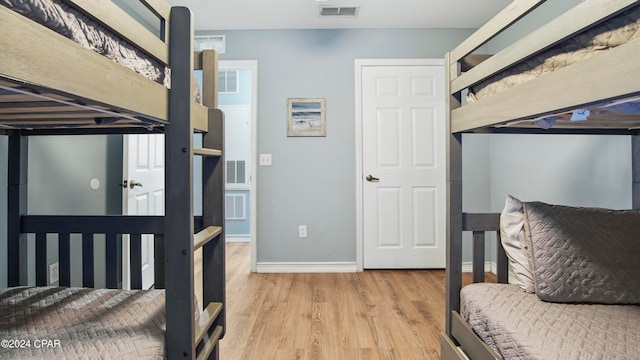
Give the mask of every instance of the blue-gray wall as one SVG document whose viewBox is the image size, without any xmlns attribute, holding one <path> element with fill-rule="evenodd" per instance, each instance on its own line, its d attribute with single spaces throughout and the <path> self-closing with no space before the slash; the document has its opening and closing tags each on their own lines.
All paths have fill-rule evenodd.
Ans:
<svg viewBox="0 0 640 360">
<path fill-rule="evenodd" d="M 439 29 L 435 30 L 326 30 L 214 31 L 200 34 L 226 34 L 226 54 L 220 56 L 221 60 L 258 60 L 258 153 L 269 153 L 273 155 L 273 166 L 258 166 L 257 252 L 259 262 L 327 262 L 356 260 L 355 145 L 355 59 L 392 58 L 442 58 L 444 53 L 470 34 L 470 30 Z M 311 138 L 286 137 L 286 110 L 287 98 L 309 97 L 326 99 L 327 136 Z M 298 238 L 298 227 L 301 223 L 308 226 L 308 238 Z"/>
<path fill-rule="evenodd" d="M 492 207 L 497 210 L 503 208 L 506 194 L 511 194 L 524 200 L 533 200 L 577 206 L 590 206 L 620 209 L 627 209 L 632 207 L 631 142 L 630 136 L 621 136 L 519 135 L 495 136 L 491 139 L 490 153 L 491 157 L 491 185 Z"/>
<path fill-rule="evenodd" d="M 28 213 L 40 215 L 56 214 L 71 215 L 87 215 L 120 214 L 122 190 L 118 185 L 121 180 L 122 168 L 122 137 L 117 135 L 96 136 L 53 136 L 41 137 L 35 136 L 29 138 L 28 195 Z M 0 220 L 0 264 L 0 287 L 6 287 L 6 239 L 6 208 L 7 136 L 0 136 L 0 184 L 3 184 L 0 193 L 0 205 L 2 209 Z M 81 269 L 80 255 L 81 247 L 77 238 L 72 238 L 72 286 L 81 286 L 81 275 L 73 269 Z M 96 286 L 104 286 L 104 241 L 99 239 L 96 245 Z M 32 239 L 29 247 L 30 257 L 29 284 L 35 284 L 34 244 Z M 57 262 L 57 241 L 51 239 L 48 246 L 48 264 Z M 94 191 L 90 185 L 93 178 L 100 182 L 100 187 Z"/>
</svg>

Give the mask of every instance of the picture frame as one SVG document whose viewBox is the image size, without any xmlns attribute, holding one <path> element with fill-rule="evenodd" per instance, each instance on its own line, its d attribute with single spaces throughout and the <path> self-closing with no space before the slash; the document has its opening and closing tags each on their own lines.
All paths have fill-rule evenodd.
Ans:
<svg viewBox="0 0 640 360">
<path fill-rule="evenodd" d="M 326 136 L 325 107 L 325 98 L 289 98 L 287 102 L 288 123 L 287 132 L 287 136 L 292 137 L 322 137 Z"/>
</svg>

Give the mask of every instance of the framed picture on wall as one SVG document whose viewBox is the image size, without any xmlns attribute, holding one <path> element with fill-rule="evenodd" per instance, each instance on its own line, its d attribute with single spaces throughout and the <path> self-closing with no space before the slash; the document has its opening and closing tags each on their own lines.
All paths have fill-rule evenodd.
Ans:
<svg viewBox="0 0 640 360">
<path fill-rule="evenodd" d="M 287 136 L 295 137 L 296 136 L 326 136 L 325 115 L 325 99 L 321 98 L 289 98 L 287 106 L 288 120 L 288 127 Z"/>
</svg>

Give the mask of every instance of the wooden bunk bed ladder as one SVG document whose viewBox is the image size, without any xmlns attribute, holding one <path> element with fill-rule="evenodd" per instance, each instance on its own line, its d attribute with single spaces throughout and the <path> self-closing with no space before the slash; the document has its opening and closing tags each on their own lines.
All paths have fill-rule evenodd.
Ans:
<svg viewBox="0 0 640 360">
<path fill-rule="evenodd" d="M 171 11 L 170 26 L 170 61 L 172 72 L 172 86 L 169 97 L 169 123 L 166 127 L 166 170 L 165 174 L 166 196 L 165 228 L 166 294 L 166 307 L 173 310 L 166 314 L 167 334 L 167 357 L 171 359 L 186 358 L 219 358 L 218 339 L 224 335 L 225 321 L 224 231 L 216 226 L 224 221 L 223 155 L 224 142 L 223 116 L 221 110 L 209 109 L 207 124 L 197 122 L 198 116 L 192 112 L 191 76 L 194 68 L 192 15 L 189 9 L 175 6 Z M 203 230 L 198 234 L 194 234 L 193 215 L 193 155 L 203 156 Z M 185 298 L 184 294 L 194 294 L 194 251 L 202 246 L 203 300 L 205 310 L 196 322 L 194 318 L 194 300 Z M 204 105 L 211 108 L 216 105 L 216 93 L 210 93 L 212 87 L 205 84 L 203 91 Z M 203 131 L 203 149 L 193 149 L 193 131 Z M 215 52 L 205 52 L 200 63 L 215 60 Z"/>
</svg>

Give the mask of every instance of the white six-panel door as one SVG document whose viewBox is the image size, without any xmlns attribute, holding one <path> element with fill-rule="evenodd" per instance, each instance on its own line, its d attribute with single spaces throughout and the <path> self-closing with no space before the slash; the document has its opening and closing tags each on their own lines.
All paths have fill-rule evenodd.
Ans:
<svg viewBox="0 0 640 360">
<path fill-rule="evenodd" d="M 411 65 L 407 66 L 364 66 L 361 73 L 362 113 L 362 184 L 363 254 L 364 268 L 445 268 L 445 122 L 444 66 Z"/>
<path fill-rule="evenodd" d="M 123 192 L 123 214 L 132 215 L 164 215 L 164 134 L 144 134 L 140 135 L 124 135 L 123 177 L 127 181 L 127 185 Z M 154 243 L 152 235 L 142 235 L 142 289 L 147 289 L 154 284 Z M 123 249 L 123 287 L 127 287 L 129 282 L 128 260 L 129 256 L 128 236 L 124 236 Z M 132 181 L 139 185 L 130 186 Z"/>
</svg>

